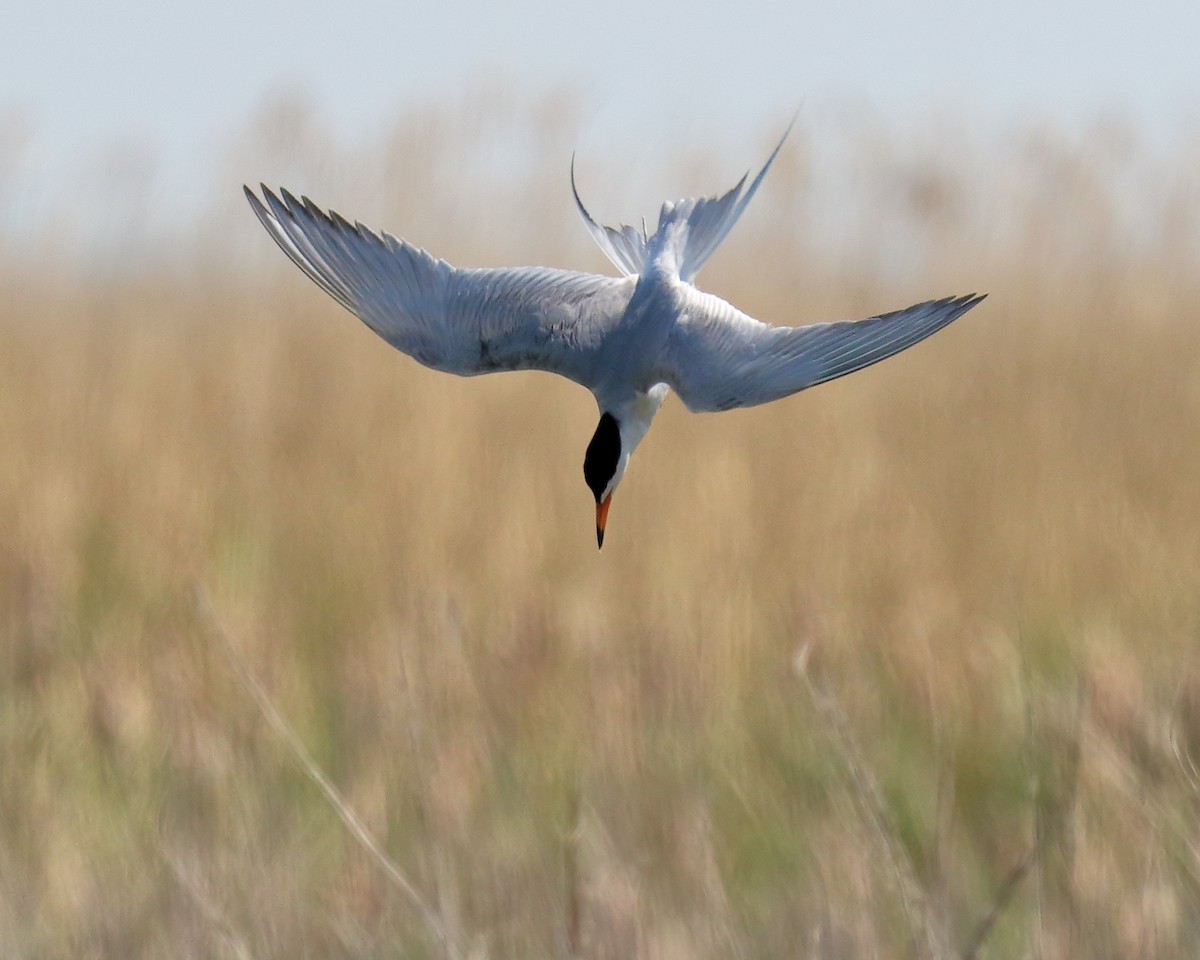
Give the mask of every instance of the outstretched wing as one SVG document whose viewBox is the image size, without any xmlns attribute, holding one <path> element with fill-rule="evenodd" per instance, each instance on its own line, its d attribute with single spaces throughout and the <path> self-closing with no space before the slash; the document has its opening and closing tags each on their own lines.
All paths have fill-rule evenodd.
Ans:
<svg viewBox="0 0 1200 960">
<path fill-rule="evenodd" d="M 719 411 L 769 402 L 866 367 L 910 347 L 952 322 L 984 298 L 975 295 L 931 301 L 869 319 L 822 324 L 797 328 L 769 326 L 751 318 L 719 298 L 687 286 L 681 288 L 682 314 L 665 350 L 659 375 L 693 412 Z"/>
<path fill-rule="evenodd" d="M 500 269 L 460 269 L 388 234 L 379 235 L 360 224 L 353 225 L 333 211 L 326 213 L 306 198 L 298 200 L 284 189 L 281 199 L 264 186 L 262 200 L 247 187 L 246 194 L 259 220 L 287 255 L 314 282 L 396 348 L 433 369 L 465 376 L 504 370 L 536 369 L 556 373 L 589 387 L 595 382 L 595 359 L 608 326 L 620 318 L 632 294 L 634 281 L 539 267 Z"/>
</svg>

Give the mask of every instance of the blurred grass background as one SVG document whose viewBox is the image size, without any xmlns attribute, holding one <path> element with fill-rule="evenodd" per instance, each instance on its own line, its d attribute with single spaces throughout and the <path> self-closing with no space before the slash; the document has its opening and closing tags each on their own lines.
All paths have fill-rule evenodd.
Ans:
<svg viewBox="0 0 1200 960">
<path fill-rule="evenodd" d="M 64 203 L 37 236 L 5 239 L 0 277 L 0 949 L 8 957 L 959 957 L 991 915 L 980 957 L 1193 957 L 1200 946 L 1200 275 L 1200 139 L 1150 144 L 1116 120 L 1068 132 L 1034 123 L 983 136 L 966 117 L 945 117 L 913 132 L 844 105 L 806 109 L 758 200 L 701 278 L 704 287 L 777 324 L 864 316 L 938 296 L 985 290 L 987 303 L 932 340 L 877 368 L 768 407 L 698 418 L 669 401 L 635 460 L 598 555 L 580 463 L 597 414 L 585 391 L 546 375 L 445 378 L 397 355 L 294 271 L 243 208 L 241 179 L 277 181 L 466 266 L 536 263 L 603 270 L 566 192 L 575 109 L 568 98 L 516 103 L 484 95 L 405 114 L 369 144 L 332 144 L 301 100 L 268 103 L 215 157 L 211 204 L 166 244 L 152 223 L 160 197 L 148 172 L 110 177 L 111 217 L 78 225 Z M 661 198 L 721 189 L 767 152 L 778 130 L 750 146 L 698 141 L 645 144 L 636 163 L 580 156 L 581 191 L 604 222 L 654 215 Z M 338 790 L 430 905 L 451 944 L 442 944 L 351 834 L 265 719 L 224 654 L 230 641 Z M 21 164 L 7 163 L 0 197 L 20 197 Z"/>
</svg>

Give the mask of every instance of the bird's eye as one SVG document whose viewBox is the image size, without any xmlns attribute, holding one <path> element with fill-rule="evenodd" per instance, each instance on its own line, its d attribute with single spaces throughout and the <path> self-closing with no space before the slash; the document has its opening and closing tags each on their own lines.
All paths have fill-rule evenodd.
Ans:
<svg viewBox="0 0 1200 960">
<path fill-rule="evenodd" d="M 602 414 L 598 425 L 585 453 L 584 468 L 585 481 L 593 493 L 596 501 L 600 502 L 606 487 L 615 475 L 620 458 L 621 450 L 620 433 L 617 419 L 607 412 Z"/>
</svg>

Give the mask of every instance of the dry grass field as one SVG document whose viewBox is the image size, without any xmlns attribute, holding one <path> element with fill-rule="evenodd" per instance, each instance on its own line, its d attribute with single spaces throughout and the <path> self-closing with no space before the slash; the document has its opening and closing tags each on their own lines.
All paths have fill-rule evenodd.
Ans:
<svg viewBox="0 0 1200 960">
<path fill-rule="evenodd" d="M 214 212 L 167 268 L 103 273 L 9 246 L 0 262 L 0 954 L 6 957 L 855 958 L 1187 958 L 1200 952 L 1200 207 L 1200 148 L 1156 152 L 1127 134 L 1012 131 L 999 154 L 959 128 L 910 137 L 860 124 L 824 164 L 805 120 L 749 213 L 700 279 L 703 286 L 778 324 L 867 315 L 935 296 L 986 290 L 989 300 L 945 332 L 884 365 L 768 407 L 697 417 L 668 401 L 614 501 L 605 549 L 598 554 L 580 463 L 597 414 L 584 390 L 535 373 L 461 381 L 427 371 L 390 350 L 286 264 L 239 201 L 240 180 L 261 175 L 243 159 Z M 358 152 L 289 141 L 264 150 L 319 158 L 284 182 L 467 265 L 539 262 L 601 270 L 565 190 L 570 120 L 535 104 L 488 125 L 461 109 L 444 128 L 417 114 Z M 669 192 L 719 189 L 739 172 L 690 143 L 658 144 Z M 457 188 L 510 123 L 540 158 Z M 590 199 L 606 221 L 655 211 L 624 206 L 619 167 L 589 156 Z M 375 855 L 314 780 L 318 768 L 379 849 Z M 308 767 L 254 696 L 259 683 L 315 766 Z M 831 217 L 827 174 L 836 168 L 848 212 Z M 758 160 L 771 130 L 739 162 Z"/>
</svg>

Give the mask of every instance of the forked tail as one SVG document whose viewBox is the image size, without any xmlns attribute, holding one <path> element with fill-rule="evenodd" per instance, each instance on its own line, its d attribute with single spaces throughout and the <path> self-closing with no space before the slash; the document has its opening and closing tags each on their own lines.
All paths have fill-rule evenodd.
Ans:
<svg viewBox="0 0 1200 960">
<path fill-rule="evenodd" d="M 733 188 L 721 196 L 668 202 L 663 204 L 655 234 L 649 236 L 645 230 L 626 225 L 616 228 L 600 225 L 590 215 L 580 199 L 575 183 L 573 156 L 571 168 L 571 185 L 577 207 L 594 239 L 622 274 L 628 276 L 642 273 L 652 257 L 665 252 L 676 266 L 681 279 L 690 282 L 737 222 L 757 190 L 791 130 L 794 118 L 763 167 L 748 187 L 744 189 L 748 175 L 744 175 Z"/>
</svg>

